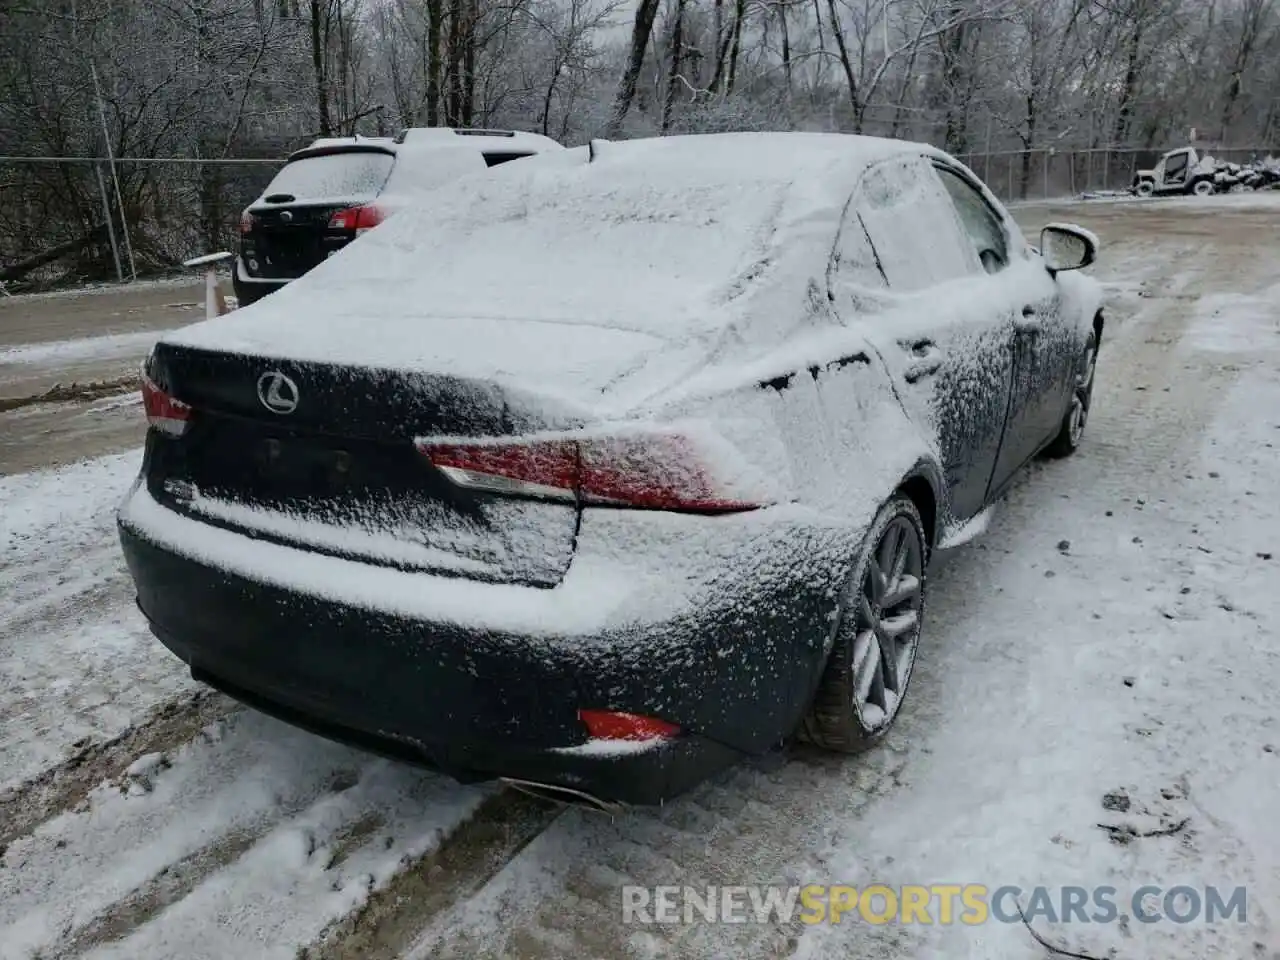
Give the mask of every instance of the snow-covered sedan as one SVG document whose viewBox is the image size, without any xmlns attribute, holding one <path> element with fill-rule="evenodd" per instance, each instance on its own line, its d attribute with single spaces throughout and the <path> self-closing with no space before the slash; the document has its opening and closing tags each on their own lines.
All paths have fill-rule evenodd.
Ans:
<svg viewBox="0 0 1280 960">
<path fill-rule="evenodd" d="M 761 753 L 795 734 L 840 752 L 874 744 L 900 712 L 922 631 L 929 555 L 985 509 L 1037 453 L 1069 454 L 1082 442 L 1103 326 L 1099 285 L 1077 272 L 1095 258 L 1098 240 L 1079 227 L 1048 225 L 1034 250 L 1002 207 L 965 166 L 926 145 L 840 135 L 732 134 L 611 143 L 546 154 L 456 182 L 259 304 L 164 336 L 148 360 L 143 391 L 149 424 L 143 473 L 118 513 L 122 542 L 141 606 L 155 633 L 202 680 L 260 709 L 326 735 L 435 767 L 463 780 L 498 778 L 544 794 L 604 802 L 659 803 L 741 756 Z"/>
</svg>

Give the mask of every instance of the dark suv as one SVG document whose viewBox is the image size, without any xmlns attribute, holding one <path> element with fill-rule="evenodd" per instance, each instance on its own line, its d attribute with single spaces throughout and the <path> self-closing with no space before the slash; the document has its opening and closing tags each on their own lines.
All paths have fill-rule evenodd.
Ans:
<svg viewBox="0 0 1280 960">
<path fill-rule="evenodd" d="M 264 192 L 241 214 L 239 250 L 232 281 L 239 306 L 244 307 L 299 277 L 423 193 L 472 172 L 515 159 L 562 147 L 555 141 L 540 135 L 510 131 L 442 128 L 407 129 L 395 138 L 324 138 L 292 154 Z"/>
</svg>

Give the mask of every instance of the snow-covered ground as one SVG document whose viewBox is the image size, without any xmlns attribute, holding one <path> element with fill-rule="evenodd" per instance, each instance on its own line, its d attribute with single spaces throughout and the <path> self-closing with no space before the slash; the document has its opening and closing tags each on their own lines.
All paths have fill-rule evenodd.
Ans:
<svg viewBox="0 0 1280 960">
<path fill-rule="evenodd" d="M 958 884 L 1116 887 L 1121 910 L 1140 885 L 1248 888 L 1246 923 L 1030 922 L 1054 947 L 1087 957 L 1180 959 L 1279 957 L 1280 863 L 1280 729 L 1273 690 L 1280 671 L 1273 639 L 1280 631 L 1280 253 L 1271 244 L 1276 203 L 1228 197 L 1200 203 L 1098 204 L 1017 212 L 1024 224 L 1076 219 L 1102 236 L 1110 306 L 1093 419 L 1077 457 L 1036 467 L 993 512 L 979 538 L 942 554 L 932 574 L 928 633 L 905 709 L 887 744 L 856 760 L 803 752 L 742 766 L 663 809 L 614 818 L 557 809 L 488 788 L 471 788 L 328 743 L 199 691 L 136 615 L 116 547 L 111 510 L 137 470 L 136 449 L 0 481 L 0 957 L 456 957 L 791 956 L 1040 960 L 1048 954 L 1021 923 L 873 925 L 852 917 L 839 924 L 623 925 L 623 884 Z"/>
</svg>

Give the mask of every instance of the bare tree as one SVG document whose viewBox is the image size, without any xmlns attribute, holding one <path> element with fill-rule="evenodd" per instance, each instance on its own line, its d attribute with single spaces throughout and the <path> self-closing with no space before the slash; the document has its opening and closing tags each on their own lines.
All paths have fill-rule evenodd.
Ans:
<svg viewBox="0 0 1280 960">
<path fill-rule="evenodd" d="M 639 0 L 632 31 L 629 54 L 617 87 L 613 109 L 602 134 L 607 138 L 616 137 L 621 133 L 623 123 L 635 97 L 637 83 L 659 5 L 659 0 Z"/>
</svg>

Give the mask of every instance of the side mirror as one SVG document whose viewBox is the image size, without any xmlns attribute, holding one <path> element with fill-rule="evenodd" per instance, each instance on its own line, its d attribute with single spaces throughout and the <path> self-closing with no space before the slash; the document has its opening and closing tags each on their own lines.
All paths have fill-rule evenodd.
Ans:
<svg viewBox="0 0 1280 960">
<path fill-rule="evenodd" d="M 1051 272 L 1082 269 L 1094 263 L 1101 243 L 1095 234 L 1074 224 L 1054 223 L 1045 226 L 1041 232 L 1040 243 L 1041 254 Z"/>
</svg>

